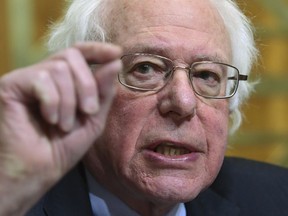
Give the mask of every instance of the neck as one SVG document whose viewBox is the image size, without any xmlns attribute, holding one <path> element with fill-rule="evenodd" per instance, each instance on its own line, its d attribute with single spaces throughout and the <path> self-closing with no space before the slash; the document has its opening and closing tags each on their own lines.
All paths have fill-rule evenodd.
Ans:
<svg viewBox="0 0 288 216">
<path fill-rule="evenodd" d="M 125 191 L 125 187 L 120 187 L 124 189 L 123 190 L 121 189 L 120 191 L 110 187 L 103 182 L 99 182 L 102 186 L 106 188 L 108 191 L 116 196 L 130 208 L 132 209 L 140 215 L 143 216 L 160 216 L 167 215 L 176 205 L 177 207 L 177 203 L 165 203 L 157 201 L 154 201 L 154 202 L 149 199 L 142 198 L 135 194 L 128 193 L 127 188 Z"/>
<path fill-rule="evenodd" d="M 104 200 L 110 210 L 114 209 L 116 205 L 119 209 L 119 206 L 126 206 L 124 209 L 127 207 L 134 211 L 130 214 L 134 215 L 134 213 L 145 216 L 161 216 L 166 215 L 173 210 L 174 207 L 176 212 L 178 208 L 178 203 L 171 203 L 159 202 L 159 200 L 155 201 L 156 202 L 151 201 L 152 199 L 140 197 L 134 193 L 129 193 L 128 189 L 123 186 L 116 188 L 121 188 L 121 190 L 116 189 L 105 183 L 108 181 L 101 181 L 101 178 L 98 178 L 90 173 L 87 173 L 88 179 L 88 183 L 90 190 L 94 195 Z"/>
</svg>

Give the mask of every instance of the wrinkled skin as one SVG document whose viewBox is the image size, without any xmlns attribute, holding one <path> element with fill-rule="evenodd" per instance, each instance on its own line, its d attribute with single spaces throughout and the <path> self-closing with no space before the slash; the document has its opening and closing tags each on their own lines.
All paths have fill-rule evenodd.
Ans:
<svg viewBox="0 0 288 216">
<path fill-rule="evenodd" d="M 229 100 L 211 100 L 195 96 L 185 70 L 176 70 L 173 79 L 159 92 L 155 94 L 144 93 L 133 91 L 118 84 L 117 93 L 108 116 L 104 132 L 96 142 L 85 158 L 85 164 L 98 181 L 123 200 L 132 208 L 142 215 L 162 215 L 170 210 L 176 203 L 190 200 L 196 197 L 200 192 L 211 184 L 217 175 L 222 163 L 227 142 L 228 120 L 229 113 L 228 106 Z M 113 28 L 110 32 L 114 43 L 123 47 L 124 53 L 139 52 L 146 52 L 162 55 L 171 59 L 178 65 L 188 65 L 200 59 L 215 60 L 231 63 L 231 52 L 230 41 L 222 20 L 208 0 L 199 1 L 184 0 L 178 1 L 164 0 L 158 1 L 150 0 L 144 1 L 118 0 L 111 11 L 118 18 L 111 21 Z M 190 150 L 190 154 L 174 156 L 169 156 L 153 152 L 156 146 L 167 142 L 175 146 Z"/>
</svg>

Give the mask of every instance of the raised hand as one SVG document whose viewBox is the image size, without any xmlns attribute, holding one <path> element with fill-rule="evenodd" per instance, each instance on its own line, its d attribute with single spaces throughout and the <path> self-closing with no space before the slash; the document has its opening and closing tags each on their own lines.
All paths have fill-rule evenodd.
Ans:
<svg viewBox="0 0 288 216">
<path fill-rule="evenodd" d="M 7 74 L 0 79 L 0 215 L 22 215 L 53 185 L 70 169 L 78 162 L 104 129 L 106 119 L 115 91 L 114 83 L 116 75 L 121 69 L 121 63 L 119 59 L 121 52 L 121 48 L 108 44 L 90 42 L 78 44 L 71 48 L 60 52 L 33 66 L 17 70 Z M 101 66 L 91 70 L 88 63 L 94 63 L 101 64 Z"/>
</svg>

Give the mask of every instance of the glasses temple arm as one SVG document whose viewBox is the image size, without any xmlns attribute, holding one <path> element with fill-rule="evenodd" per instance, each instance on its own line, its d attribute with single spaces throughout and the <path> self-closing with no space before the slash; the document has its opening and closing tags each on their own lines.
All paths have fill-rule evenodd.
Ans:
<svg viewBox="0 0 288 216">
<path fill-rule="evenodd" d="M 239 74 L 238 80 L 241 81 L 247 81 L 248 80 L 248 76 L 246 75 Z M 235 77 L 228 77 L 228 80 L 236 80 L 238 79 L 234 76 Z"/>
</svg>

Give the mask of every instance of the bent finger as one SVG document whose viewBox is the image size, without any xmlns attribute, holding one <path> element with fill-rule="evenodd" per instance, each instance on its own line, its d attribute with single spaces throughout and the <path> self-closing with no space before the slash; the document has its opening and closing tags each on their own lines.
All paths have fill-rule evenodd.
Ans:
<svg viewBox="0 0 288 216">
<path fill-rule="evenodd" d="M 50 76 L 50 73 L 44 70 L 38 72 L 32 84 L 32 90 L 34 93 L 35 98 L 39 101 L 41 113 L 43 118 L 48 122 L 51 124 L 57 124 L 59 120 L 59 104 L 60 98 L 56 87 Z"/>
<path fill-rule="evenodd" d="M 89 64 L 93 64 L 94 63 L 99 64 L 103 64 L 114 60 L 121 57 L 122 53 L 122 48 L 118 46 L 109 43 L 91 42 L 80 42 L 76 44 L 75 43 L 74 47 L 80 50 L 80 51 Z"/>
<path fill-rule="evenodd" d="M 54 60 L 67 62 L 66 63 L 69 68 L 70 73 L 73 80 L 75 91 L 77 97 L 78 105 L 77 103 L 78 109 L 87 114 L 96 114 L 99 109 L 99 101 L 97 89 L 97 85 L 93 76 L 90 68 L 81 52 L 75 48 L 69 48 L 64 51 L 59 53 L 51 58 Z"/>
<path fill-rule="evenodd" d="M 59 126 L 62 130 L 67 132 L 71 130 L 74 124 L 75 119 L 76 107 L 76 96 L 74 84 L 72 76 L 70 72 L 70 68 L 65 61 L 60 60 L 55 62 L 54 62 L 51 74 L 50 74 L 56 86 L 59 93 L 60 100 L 59 103 Z"/>
</svg>

